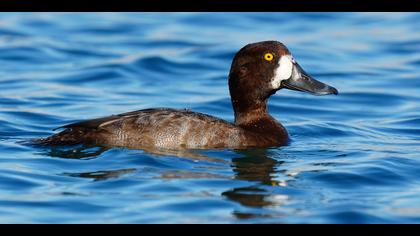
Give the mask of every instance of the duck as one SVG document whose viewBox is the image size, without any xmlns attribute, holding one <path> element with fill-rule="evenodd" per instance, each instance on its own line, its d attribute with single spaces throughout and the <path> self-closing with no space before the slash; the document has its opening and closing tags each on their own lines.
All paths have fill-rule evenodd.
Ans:
<svg viewBox="0 0 420 236">
<path fill-rule="evenodd" d="M 273 40 L 247 44 L 234 55 L 228 78 L 229 91 L 234 114 L 234 121 L 230 122 L 210 115 L 192 111 L 188 109 L 157 108 L 145 109 L 78 122 L 59 127 L 62 131 L 45 138 L 36 139 L 37 144 L 58 146 L 84 144 L 89 144 L 110 147 L 123 147 L 133 149 L 213 149 L 228 149 L 267 148 L 287 145 L 290 140 L 289 135 L 285 127 L 269 114 L 268 105 L 269 98 L 281 89 L 286 89 L 304 92 L 314 95 L 321 95 L 338 94 L 337 89 L 315 79 L 303 70 L 283 43 Z"/>
</svg>

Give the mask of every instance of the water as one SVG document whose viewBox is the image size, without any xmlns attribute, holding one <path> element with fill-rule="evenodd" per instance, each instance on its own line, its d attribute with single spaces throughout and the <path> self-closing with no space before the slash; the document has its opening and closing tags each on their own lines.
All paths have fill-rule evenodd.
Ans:
<svg viewBox="0 0 420 236">
<path fill-rule="evenodd" d="M 0 20 L 0 223 L 250 223 L 420 223 L 420 218 L 420 56 L 420 13 L 193 13 L 155 14 L 67 13 L 2 13 Z M 52 129 L 70 122 L 151 107 L 189 108 L 195 111 L 207 113 L 232 121 L 233 117 L 226 80 L 233 54 L 245 44 L 270 39 L 279 40 L 286 44 L 304 69 L 316 78 L 337 88 L 340 96 L 317 97 L 293 91 L 279 91 L 269 102 L 271 114 L 283 123 L 291 135 L 292 141 L 289 146 L 269 149 L 195 151 L 191 153 L 148 153 L 144 151 L 119 148 L 106 149 L 99 147 L 70 147 L 63 149 L 42 148 L 24 145 L 21 141 L 53 134 Z"/>
</svg>

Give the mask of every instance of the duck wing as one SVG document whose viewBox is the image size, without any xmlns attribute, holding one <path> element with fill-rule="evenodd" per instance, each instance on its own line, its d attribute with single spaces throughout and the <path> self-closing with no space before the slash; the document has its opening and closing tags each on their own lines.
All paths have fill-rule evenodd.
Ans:
<svg viewBox="0 0 420 236">
<path fill-rule="evenodd" d="M 98 144 L 108 146 L 121 146 L 142 149 L 145 147 L 172 148 L 196 148 L 211 147 L 215 148 L 242 145 L 241 138 L 243 131 L 232 124 L 216 117 L 183 109 L 182 110 L 166 108 L 154 108 L 135 111 L 74 123 L 60 127 L 65 129 L 63 131 L 47 138 L 38 140 L 38 143 L 49 145 L 64 145 L 86 143 Z"/>
<path fill-rule="evenodd" d="M 153 109 L 148 109 L 138 110 L 120 114 L 104 117 L 77 122 L 55 128 L 53 131 L 60 129 L 69 129 L 78 128 L 89 129 L 93 129 L 95 130 L 105 126 L 105 125 L 109 125 L 122 119 L 128 119 L 126 118 L 136 117 L 140 115 L 144 115 L 148 113 L 153 113 L 153 112 L 166 110 L 167 111 L 175 111 L 175 109 L 165 108 L 155 108 Z"/>
</svg>

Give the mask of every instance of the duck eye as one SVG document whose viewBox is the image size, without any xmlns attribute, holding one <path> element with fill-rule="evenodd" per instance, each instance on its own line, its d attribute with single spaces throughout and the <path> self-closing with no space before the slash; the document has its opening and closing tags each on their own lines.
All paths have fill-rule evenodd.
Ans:
<svg viewBox="0 0 420 236">
<path fill-rule="evenodd" d="M 264 55 L 264 59 L 268 61 L 272 61 L 274 57 L 272 53 L 267 53 Z"/>
</svg>

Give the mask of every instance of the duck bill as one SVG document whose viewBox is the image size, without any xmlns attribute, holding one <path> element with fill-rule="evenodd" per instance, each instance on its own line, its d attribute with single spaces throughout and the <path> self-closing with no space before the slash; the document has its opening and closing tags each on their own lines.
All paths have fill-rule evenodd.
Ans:
<svg viewBox="0 0 420 236">
<path fill-rule="evenodd" d="M 313 78 L 302 69 L 299 64 L 295 63 L 294 62 L 292 74 L 290 78 L 282 81 L 282 86 L 285 88 L 298 91 L 306 92 L 315 95 L 324 95 L 333 94 L 337 95 L 339 91 L 333 87 L 323 83 Z"/>
</svg>

